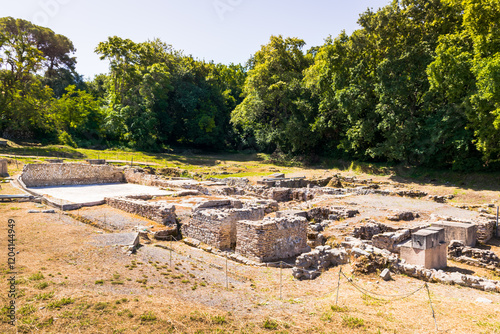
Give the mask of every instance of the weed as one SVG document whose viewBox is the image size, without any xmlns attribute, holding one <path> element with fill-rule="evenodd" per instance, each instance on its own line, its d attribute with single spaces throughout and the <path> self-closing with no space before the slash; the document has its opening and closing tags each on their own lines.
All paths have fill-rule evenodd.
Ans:
<svg viewBox="0 0 500 334">
<path fill-rule="evenodd" d="M 227 323 L 225 316 L 221 316 L 217 315 L 211 317 L 211 322 L 215 324 L 221 325 Z"/>
<path fill-rule="evenodd" d="M 362 319 L 350 316 L 346 316 L 342 317 L 342 325 L 344 326 L 352 329 L 357 328 L 364 327 L 364 320 Z"/>
<path fill-rule="evenodd" d="M 335 312 L 348 312 L 348 307 L 344 306 L 332 305 L 331 308 L 332 311 Z"/>
<path fill-rule="evenodd" d="M 95 283 L 97 285 L 103 285 L 104 284 L 104 280 L 96 280 Z"/>
<path fill-rule="evenodd" d="M 29 280 L 34 281 L 40 280 L 44 279 L 44 277 L 42 273 L 40 272 L 34 274 L 29 277 Z"/>
<path fill-rule="evenodd" d="M 279 324 L 278 323 L 276 320 L 268 319 L 266 319 L 263 323 L 263 328 L 271 330 L 275 330 L 277 329 Z"/>
<path fill-rule="evenodd" d="M 133 313 L 129 310 L 128 309 L 124 309 L 124 310 L 118 312 L 117 315 L 120 316 L 127 316 L 128 318 L 132 318 L 134 317 Z"/>
<path fill-rule="evenodd" d="M 19 309 L 19 312 L 20 314 L 25 316 L 30 314 L 35 313 L 36 309 L 35 306 L 31 305 L 25 305 Z"/>
<path fill-rule="evenodd" d="M 107 308 L 108 304 L 107 302 L 97 302 L 99 303 L 95 304 L 94 309 L 99 310 L 103 310 Z"/>
<path fill-rule="evenodd" d="M 35 295 L 34 299 L 35 298 L 37 300 L 46 300 L 50 299 L 54 296 L 54 292 L 49 292 L 51 293 L 44 293 Z"/>
<path fill-rule="evenodd" d="M 63 298 L 59 300 L 54 301 L 49 303 L 47 306 L 48 309 L 61 309 L 62 307 L 62 306 L 74 303 L 74 299 L 73 299 L 69 297 L 67 298 Z"/>
<path fill-rule="evenodd" d="M 152 311 L 148 311 L 140 316 L 141 323 L 142 322 L 152 322 L 157 320 L 157 316 Z"/>
<path fill-rule="evenodd" d="M 50 284 L 46 282 L 42 282 L 40 283 L 35 285 L 35 289 L 36 288 L 41 290 L 47 288 L 49 285 Z"/>
</svg>

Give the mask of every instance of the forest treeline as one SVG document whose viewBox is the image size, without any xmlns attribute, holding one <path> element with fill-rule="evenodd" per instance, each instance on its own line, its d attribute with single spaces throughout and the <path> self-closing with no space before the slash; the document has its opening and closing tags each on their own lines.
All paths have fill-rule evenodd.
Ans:
<svg viewBox="0 0 500 334">
<path fill-rule="evenodd" d="M 315 155 L 364 160 L 402 162 L 407 164 L 464 170 L 500 167 L 500 2 L 496 0 L 397 0 L 376 11 L 368 10 L 361 14 L 358 21 L 360 28 L 349 35 L 343 32 L 337 37 L 326 37 L 324 45 L 305 50 L 305 40 L 275 35 L 243 65 L 226 65 L 202 61 L 186 55 L 160 40 L 152 40 L 140 43 L 114 36 L 98 44 L 95 51 L 102 60 L 109 62 L 109 72 L 86 81 L 75 70 L 74 46 L 68 38 L 24 20 L 7 17 L 0 19 L 0 133 L 4 138 L 30 140 L 84 147 L 126 147 L 157 152 L 178 145 L 220 150 L 249 149 L 293 155 Z"/>
</svg>

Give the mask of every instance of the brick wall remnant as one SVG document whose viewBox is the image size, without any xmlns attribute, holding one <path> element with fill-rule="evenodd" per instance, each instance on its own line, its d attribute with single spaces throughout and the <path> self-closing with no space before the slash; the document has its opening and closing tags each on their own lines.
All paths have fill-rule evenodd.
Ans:
<svg viewBox="0 0 500 334">
<path fill-rule="evenodd" d="M 195 239 L 219 249 L 234 249 L 237 237 L 236 230 L 236 223 L 240 220 L 261 220 L 265 214 L 265 210 L 263 206 L 257 206 L 255 207 L 236 209 L 207 209 L 194 211 L 191 219 L 182 225 L 181 229 L 183 236 Z"/>
<path fill-rule="evenodd" d="M 54 164 L 28 164 L 24 166 L 21 178 L 22 182 L 28 187 L 58 186 L 67 185 L 102 184 L 107 183 L 120 183 L 125 181 L 124 176 L 121 170 L 113 166 L 105 165 L 92 165 L 81 163 L 59 163 Z"/>
<path fill-rule="evenodd" d="M 236 252 L 252 260 L 259 262 L 267 262 L 292 257 L 309 251 L 310 247 L 307 244 L 307 229 L 308 223 L 306 219 L 302 217 L 292 216 L 287 216 L 280 218 L 265 217 L 262 221 L 240 221 L 236 224 L 237 232 Z"/>
<path fill-rule="evenodd" d="M 148 202 L 139 198 L 149 199 L 150 195 L 142 195 L 144 196 L 136 195 L 138 196 L 124 197 L 119 197 L 105 198 L 107 204 L 112 207 L 119 209 L 123 211 L 141 216 L 162 224 L 166 226 L 176 226 L 176 222 L 175 205 L 162 201 L 152 202 Z"/>
</svg>

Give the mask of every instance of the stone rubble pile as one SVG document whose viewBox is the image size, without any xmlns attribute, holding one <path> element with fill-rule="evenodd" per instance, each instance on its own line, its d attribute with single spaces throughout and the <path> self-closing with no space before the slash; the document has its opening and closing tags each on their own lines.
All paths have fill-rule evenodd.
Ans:
<svg viewBox="0 0 500 334">
<path fill-rule="evenodd" d="M 295 265 L 292 270 L 292 275 L 297 279 L 313 279 L 319 276 L 321 272 L 327 270 L 328 268 L 347 263 L 348 261 L 348 253 L 343 249 L 333 249 L 329 246 L 320 246 L 310 252 L 302 254 L 297 257 Z"/>
<path fill-rule="evenodd" d="M 353 237 L 365 240 L 371 240 L 375 235 L 387 232 L 393 232 L 395 229 L 387 225 L 377 222 L 373 220 L 369 220 L 363 225 L 355 227 L 353 233 L 352 232 Z"/>
<path fill-rule="evenodd" d="M 351 209 L 344 207 L 326 207 L 316 207 L 311 209 L 306 212 L 306 218 L 311 221 L 313 220 L 316 222 L 321 222 L 324 220 L 328 220 L 335 221 L 354 217 L 360 213 L 357 209 Z"/>
<path fill-rule="evenodd" d="M 420 217 L 421 216 L 417 213 L 416 213 L 409 211 L 396 211 L 391 215 L 387 217 L 388 220 L 393 221 L 399 221 L 403 220 L 404 221 L 410 221 Z"/>
<path fill-rule="evenodd" d="M 493 270 L 500 269 L 500 258 L 493 252 L 489 250 L 485 250 L 471 247 L 465 246 L 463 242 L 458 240 L 454 240 L 449 243 L 448 249 L 448 258 L 455 261 L 460 262 L 466 263 L 472 265 L 485 267 Z"/>
<path fill-rule="evenodd" d="M 379 234 L 374 235 L 372 239 L 372 244 L 373 246 L 381 249 L 385 249 L 393 253 L 399 253 L 399 249 L 398 245 L 404 241 L 411 238 L 411 233 L 409 229 L 404 229 L 394 232 L 387 232 Z"/>
<path fill-rule="evenodd" d="M 426 269 L 421 266 L 417 266 L 399 262 L 392 264 L 391 268 L 394 272 L 403 274 L 430 282 L 468 287 L 489 292 L 495 292 L 500 293 L 500 281 L 490 280 L 486 278 L 464 274 L 457 272 L 449 273 L 442 270 Z"/>
<path fill-rule="evenodd" d="M 438 203 L 446 203 L 448 199 L 453 199 L 454 196 L 452 195 L 445 196 L 433 195 L 429 195 L 428 197 L 429 199 L 434 201 Z"/>
</svg>

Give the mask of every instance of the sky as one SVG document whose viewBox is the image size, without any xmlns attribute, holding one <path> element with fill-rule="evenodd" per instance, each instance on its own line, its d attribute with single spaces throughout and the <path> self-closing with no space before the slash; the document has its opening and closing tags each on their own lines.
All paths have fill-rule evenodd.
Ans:
<svg viewBox="0 0 500 334">
<path fill-rule="evenodd" d="M 87 79 L 92 79 L 96 74 L 108 72 L 108 62 L 100 59 L 94 51 L 99 42 L 106 41 L 109 36 L 117 36 L 139 42 L 157 38 L 179 50 L 196 58 L 225 64 L 236 63 L 244 64 L 260 47 L 268 42 L 271 35 L 279 35 L 302 38 L 307 44 L 305 49 L 323 44 L 325 38 L 331 35 L 335 37 L 344 29 L 348 34 L 359 28 L 357 21 L 360 14 L 370 8 L 375 10 L 390 3 L 391 0 L 207 0 L 66 0 L 0 0 L 0 17 L 10 16 L 16 18 L 21 18 L 51 29 L 56 33 L 64 35 L 72 41 L 76 49 L 77 71 Z"/>
</svg>

